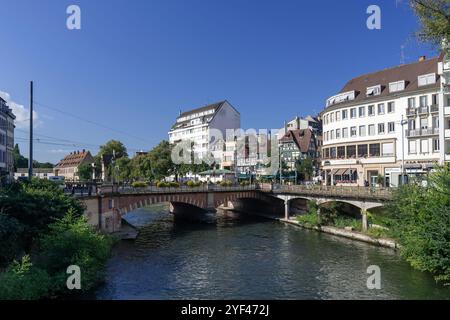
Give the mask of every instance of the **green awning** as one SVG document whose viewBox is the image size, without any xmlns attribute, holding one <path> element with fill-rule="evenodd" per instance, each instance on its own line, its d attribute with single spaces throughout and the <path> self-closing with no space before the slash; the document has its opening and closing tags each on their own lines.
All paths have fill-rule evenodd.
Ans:
<svg viewBox="0 0 450 320">
<path fill-rule="evenodd" d="M 223 169 L 220 169 L 216 170 L 209 170 L 199 173 L 199 175 L 218 175 L 231 174 L 235 174 L 234 172 L 229 170 Z"/>
</svg>

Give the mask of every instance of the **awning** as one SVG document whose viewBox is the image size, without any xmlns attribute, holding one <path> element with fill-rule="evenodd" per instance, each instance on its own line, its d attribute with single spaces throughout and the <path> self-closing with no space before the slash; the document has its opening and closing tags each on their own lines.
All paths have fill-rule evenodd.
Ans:
<svg viewBox="0 0 450 320">
<path fill-rule="evenodd" d="M 348 169 L 338 169 L 332 174 L 337 175 L 341 175 Z"/>
<path fill-rule="evenodd" d="M 404 168 L 407 169 L 422 169 L 422 165 L 420 164 L 405 164 Z"/>
<path fill-rule="evenodd" d="M 426 163 L 425 165 L 424 163 L 424 168 L 429 170 L 434 168 L 436 165 L 437 164 L 431 163 Z"/>
</svg>

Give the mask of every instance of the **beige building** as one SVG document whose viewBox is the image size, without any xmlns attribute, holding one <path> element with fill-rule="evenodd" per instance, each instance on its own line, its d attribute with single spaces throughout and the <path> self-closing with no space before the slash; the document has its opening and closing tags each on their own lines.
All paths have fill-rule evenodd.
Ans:
<svg viewBox="0 0 450 320">
<path fill-rule="evenodd" d="M 425 176 L 437 164 L 442 164 L 449 160 L 450 121 L 449 115 L 450 97 L 447 89 L 450 78 L 447 72 L 450 68 L 448 60 L 442 55 L 428 60 L 422 56 L 419 61 L 363 75 L 350 80 L 339 93 L 329 98 L 325 109 L 321 114 L 323 122 L 323 138 L 322 167 L 324 174 L 324 182 L 329 185 L 375 185 L 398 186 L 403 172 L 409 178 Z"/>
<path fill-rule="evenodd" d="M 87 164 L 91 165 L 94 161 L 94 159 L 89 151 L 84 150 L 72 152 L 66 156 L 57 164 L 53 170 L 55 176 L 63 177 L 67 181 L 78 181 L 79 179 L 78 174 L 78 170 L 79 166 L 83 164 Z"/>
</svg>

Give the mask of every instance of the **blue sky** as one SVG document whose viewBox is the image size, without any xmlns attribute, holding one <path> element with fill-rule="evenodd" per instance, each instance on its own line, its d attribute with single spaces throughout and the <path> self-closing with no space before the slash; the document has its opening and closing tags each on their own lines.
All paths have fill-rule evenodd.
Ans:
<svg viewBox="0 0 450 320">
<path fill-rule="evenodd" d="M 34 80 L 37 118 L 36 135 L 48 144 L 35 144 L 35 160 L 56 162 L 66 153 L 76 149 L 88 148 L 95 154 L 98 146 L 113 138 L 123 141 L 132 152 L 138 149 L 150 149 L 166 136 L 180 109 L 185 110 L 226 99 L 240 111 L 242 126 L 246 128 L 280 128 L 284 121 L 297 115 L 316 114 L 323 108 L 326 98 L 338 92 L 351 77 L 400 64 L 400 47 L 404 44 L 405 62 L 415 61 L 421 55 L 431 56 L 435 54 L 430 47 L 418 43 L 413 34 L 419 27 L 405 0 L 366 1 L 362 0 L 331 1 L 185 0 L 80 1 L 50 0 L 29 1 L 17 0 L 0 0 L 2 16 L 0 20 L 0 91 L 8 94 L 11 100 L 28 108 L 28 82 Z M 66 7 L 75 3 L 81 7 L 81 30 L 67 30 L 66 25 Z M 369 30 L 366 26 L 366 8 L 372 4 L 381 6 L 381 30 Z M 23 154 L 28 155 L 27 144 L 22 138 L 28 136 L 22 120 L 16 133 Z M 70 116 L 66 113 L 104 125 L 100 126 Z M 117 128 L 117 132 L 104 127 Z"/>
</svg>

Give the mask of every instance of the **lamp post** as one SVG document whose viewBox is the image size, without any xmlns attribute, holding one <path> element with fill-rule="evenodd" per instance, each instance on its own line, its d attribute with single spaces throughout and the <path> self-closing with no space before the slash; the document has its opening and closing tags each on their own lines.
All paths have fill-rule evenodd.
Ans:
<svg viewBox="0 0 450 320">
<path fill-rule="evenodd" d="M 401 182 L 402 186 L 405 182 L 405 169 L 404 160 L 405 156 L 404 145 L 405 144 L 404 137 L 404 125 L 408 123 L 408 121 L 404 119 L 403 114 L 401 118 L 402 136 L 402 155 L 401 174 L 402 175 Z"/>
</svg>

